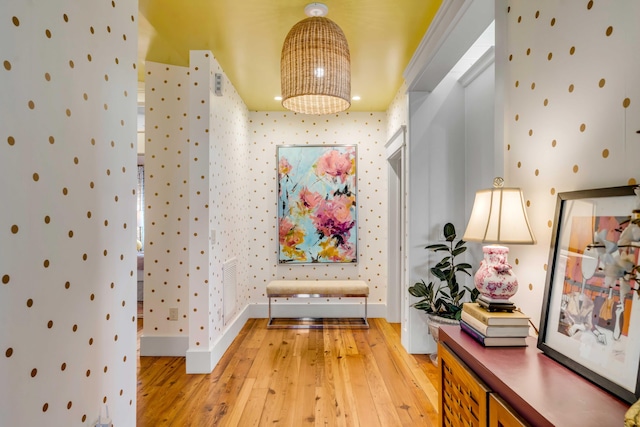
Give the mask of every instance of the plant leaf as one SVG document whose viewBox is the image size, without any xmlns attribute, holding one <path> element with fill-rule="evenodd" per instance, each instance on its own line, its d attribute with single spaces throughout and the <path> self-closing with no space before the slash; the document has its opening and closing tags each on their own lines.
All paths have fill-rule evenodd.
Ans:
<svg viewBox="0 0 640 427">
<path fill-rule="evenodd" d="M 452 255 L 455 256 L 457 256 L 465 252 L 468 249 L 465 247 L 458 247 L 452 251 Z"/>
<path fill-rule="evenodd" d="M 456 264 L 456 257 L 466 252 L 467 248 L 463 239 L 455 241 L 456 235 L 455 228 L 452 223 L 446 223 L 443 229 L 443 235 L 448 244 L 438 243 L 428 245 L 424 248 L 436 252 L 445 252 L 440 260 L 430 270 L 431 275 L 438 281 L 430 281 L 428 286 L 423 280 L 414 284 L 409 290 L 412 295 L 423 299 L 411 306 L 444 318 L 460 320 L 461 316 L 462 305 L 466 296 L 470 295 L 471 301 L 475 301 L 479 293 L 477 289 L 459 285 L 456 274 L 461 272 L 472 277 L 471 271 L 473 268 L 471 264 L 464 262 Z"/>
<path fill-rule="evenodd" d="M 451 265 L 451 261 L 449 257 L 445 257 L 447 258 L 444 258 L 436 264 L 435 268 L 441 269 L 445 269 L 450 267 Z"/>
<path fill-rule="evenodd" d="M 434 251 L 440 251 L 444 250 L 448 251 L 448 246 L 444 244 L 433 244 L 425 247 L 425 249 L 428 249 Z"/>
<path fill-rule="evenodd" d="M 450 242 L 453 241 L 456 237 L 456 233 L 454 225 L 451 223 L 446 223 L 443 230 L 445 239 Z"/>
<path fill-rule="evenodd" d="M 434 267 L 430 270 L 432 274 L 442 281 L 446 281 L 446 274 L 440 269 Z"/>
</svg>

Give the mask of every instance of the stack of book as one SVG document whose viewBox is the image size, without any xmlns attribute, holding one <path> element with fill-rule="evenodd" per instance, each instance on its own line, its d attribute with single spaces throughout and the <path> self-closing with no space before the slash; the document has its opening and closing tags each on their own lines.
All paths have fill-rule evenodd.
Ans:
<svg viewBox="0 0 640 427">
<path fill-rule="evenodd" d="M 489 311 L 481 306 L 477 303 L 464 303 L 460 325 L 462 330 L 468 334 L 484 346 L 526 346 L 526 338 L 529 334 L 529 317 L 518 311 L 509 312 Z"/>
</svg>

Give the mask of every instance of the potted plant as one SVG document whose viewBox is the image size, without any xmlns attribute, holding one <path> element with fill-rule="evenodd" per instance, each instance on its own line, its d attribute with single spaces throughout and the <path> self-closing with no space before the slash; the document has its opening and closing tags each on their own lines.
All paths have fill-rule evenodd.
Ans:
<svg viewBox="0 0 640 427">
<path fill-rule="evenodd" d="M 411 305 L 415 308 L 424 311 L 429 315 L 429 331 L 437 343 L 437 335 L 439 324 L 444 323 L 457 324 L 461 317 L 463 303 L 468 301 L 464 298 L 468 291 L 470 301 L 475 301 L 479 293 L 477 289 L 459 285 L 456 273 L 461 273 L 471 276 L 470 271 L 472 267 L 469 263 L 457 262 L 456 258 L 467 250 L 466 243 L 462 238 L 456 242 L 456 231 L 453 223 L 446 223 L 443 230 L 446 243 L 440 243 L 428 245 L 424 248 L 436 252 L 445 252 L 444 257 L 429 271 L 438 281 L 430 281 L 428 285 L 422 280 L 416 283 L 408 289 L 410 295 L 422 299 Z"/>
</svg>

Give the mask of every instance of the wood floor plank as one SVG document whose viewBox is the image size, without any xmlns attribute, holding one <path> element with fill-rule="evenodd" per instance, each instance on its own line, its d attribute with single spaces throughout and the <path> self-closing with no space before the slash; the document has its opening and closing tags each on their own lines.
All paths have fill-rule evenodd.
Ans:
<svg viewBox="0 0 640 427">
<path fill-rule="evenodd" d="M 384 402 L 385 406 L 378 403 L 379 415 L 384 425 L 425 425 L 420 422 L 419 412 L 411 416 L 408 412 L 416 412 L 418 405 L 407 405 L 407 401 L 414 401 L 416 397 L 412 394 L 410 385 L 403 374 L 402 366 L 398 366 L 377 329 L 373 329 L 364 334 L 357 334 L 357 340 L 365 340 L 359 346 L 361 351 L 366 357 L 365 361 L 371 372 L 368 376 L 371 387 L 376 387 L 380 402 Z"/>
<path fill-rule="evenodd" d="M 349 355 L 357 354 L 358 350 L 357 346 L 355 342 L 353 331 L 349 329 L 340 329 L 340 334 L 342 337 L 346 354 Z"/>
<path fill-rule="evenodd" d="M 221 425 L 225 426 L 234 427 L 241 425 L 240 420 L 244 414 L 248 414 L 245 411 L 246 406 L 253 389 L 253 385 L 255 384 L 255 379 L 251 378 L 246 378 L 242 383 L 238 396 L 231 408 L 230 412 Z"/>
<path fill-rule="evenodd" d="M 296 393 L 296 398 L 300 400 L 300 405 L 295 405 L 295 409 L 293 420 L 295 426 L 313 426 L 315 423 L 315 415 L 316 397 L 315 393 L 317 380 L 317 367 L 322 361 L 324 347 L 322 334 L 317 330 L 310 330 L 309 337 L 308 347 L 304 358 L 301 362 Z"/>
<path fill-rule="evenodd" d="M 208 392 L 210 402 L 200 415 L 207 420 L 211 420 L 212 424 L 207 425 L 217 425 L 222 422 L 231 410 L 235 407 L 237 398 L 244 385 L 245 380 L 251 379 L 247 374 L 254 361 L 253 354 L 243 351 L 236 354 L 224 368 L 223 372 L 214 377 L 214 381 L 210 385 Z"/>
<path fill-rule="evenodd" d="M 258 382 L 256 387 L 263 388 L 267 388 L 273 370 L 278 361 L 278 357 L 283 357 L 283 352 L 288 352 L 288 345 L 283 346 L 284 338 L 284 331 L 278 329 L 275 333 L 270 335 L 259 349 L 256 359 L 247 373 L 247 377 L 256 379 Z M 269 376 L 265 374 L 269 372 Z"/>
<path fill-rule="evenodd" d="M 324 331 L 325 348 L 323 362 L 323 377 L 316 391 L 318 404 L 316 408 L 316 426 L 320 425 L 343 426 L 347 425 L 345 406 L 345 395 L 343 387 L 343 380 L 340 369 L 337 362 L 342 359 L 344 350 L 341 346 L 339 336 L 341 335 L 339 330 L 333 329 L 329 329 Z"/>
<path fill-rule="evenodd" d="M 355 398 L 355 408 L 357 412 L 360 425 L 367 426 L 381 426 L 376 407 L 376 403 L 372 394 L 366 377 L 366 373 L 363 361 L 361 355 L 345 356 L 346 364 L 346 371 L 349 376 L 353 395 Z"/>
<path fill-rule="evenodd" d="M 381 319 L 370 319 L 370 329 L 331 328 L 321 329 L 266 329 L 266 319 L 249 319 L 211 374 L 186 375 L 185 358 L 159 357 L 139 357 L 137 372 L 138 378 L 137 426 L 271 426 L 275 427 L 328 426 L 352 427 L 437 426 L 437 408 L 437 371 L 424 356 L 407 354 L 401 346 L 398 325 L 392 325 Z"/>
<path fill-rule="evenodd" d="M 358 426 L 362 425 L 358 413 L 358 407 L 357 402 L 359 397 L 355 395 L 352 381 L 350 376 L 346 357 L 341 357 L 336 361 L 338 374 L 342 380 L 341 382 L 344 392 L 344 401 L 342 402 L 345 415 L 345 419 L 349 425 Z"/>
<path fill-rule="evenodd" d="M 291 370 L 286 373 L 286 383 L 283 397 L 283 402 L 280 406 L 280 413 L 279 418 L 282 422 L 282 426 L 292 426 L 296 425 L 295 421 L 296 413 L 290 407 L 297 404 L 299 397 L 297 393 L 300 386 L 302 375 L 301 373 L 308 363 L 308 355 L 316 350 L 312 348 L 310 331 L 301 331 L 299 335 L 300 338 L 296 344 L 294 351 L 294 358 L 291 360 L 292 364 Z"/>
<path fill-rule="evenodd" d="M 370 343 L 369 348 L 384 381 L 384 384 L 396 411 L 403 425 L 428 425 L 431 404 L 422 391 L 415 383 L 409 380 L 413 377 L 410 366 L 406 364 L 404 359 L 398 356 L 385 342 L 384 335 L 376 329 L 369 335 Z"/>
<path fill-rule="evenodd" d="M 277 424 L 289 418 L 289 413 L 291 410 L 288 403 L 295 400 L 295 387 L 297 383 L 298 372 L 300 363 L 299 356 L 294 355 L 295 351 L 296 341 L 298 335 L 285 334 L 283 338 L 283 348 L 279 349 L 271 349 L 270 351 L 277 350 L 274 359 L 274 363 L 270 368 L 270 373 L 263 371 L 265 379 L 260 383 L 267 385 L 266 389 L 267 393 L 262 403 L 263 408 L 260 414 L 260 425 L 266 425 Z"/>
<path fill-rule="evenodd" d="M 430 363 L 424 363 L 424 361 L 418 361 L 414 356 L 407 353 L 402 346 L 399 339 L 393 336 L 393 328 L 386 322 L 379 319 L 373 319 L 377 327 L 381 332 L 386 346 L 391 350 L 394 355 L 402 360 L 411 370 L 404 377 L 413 377 L 419 389 L 426 394 L 430 403 L 430 410 L 437 414 L 438 402 L 438 390 L 439 378 L 437 369 Z M 430 376 L 426 376 L 426 372 L 430 372 Z"/>
</svg>

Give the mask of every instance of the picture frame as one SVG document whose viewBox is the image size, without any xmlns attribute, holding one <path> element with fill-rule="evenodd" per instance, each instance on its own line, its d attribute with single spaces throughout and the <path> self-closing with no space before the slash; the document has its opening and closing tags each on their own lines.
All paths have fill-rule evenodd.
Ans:
<svg viewBox="0 0 640 427">
<path fill-rule="evenodd" d="M 357 145 L 279 145 L 276 150 L 277 164 L 277 194 L 278 264 L 300 264 L 321 263 L 332 264 L 357 263 L 358 258 L 357 183 Z"/>
<path fill-rule="evenodd" d="M 634 214 L 636 219 L 640 210 L 640 198 L 637 186 L 626 186 L 558 193 L 550 250 L 545 289 L 537 347 L 546 355 L 626 402 L 632 403 L 640 399 L 640 305 L 636 283 L 629 275 L 638 264 L 639 243 L 628 237 L 634 233 L 638 238 L 638 225 L 631 220 Z"/>
</svg>

